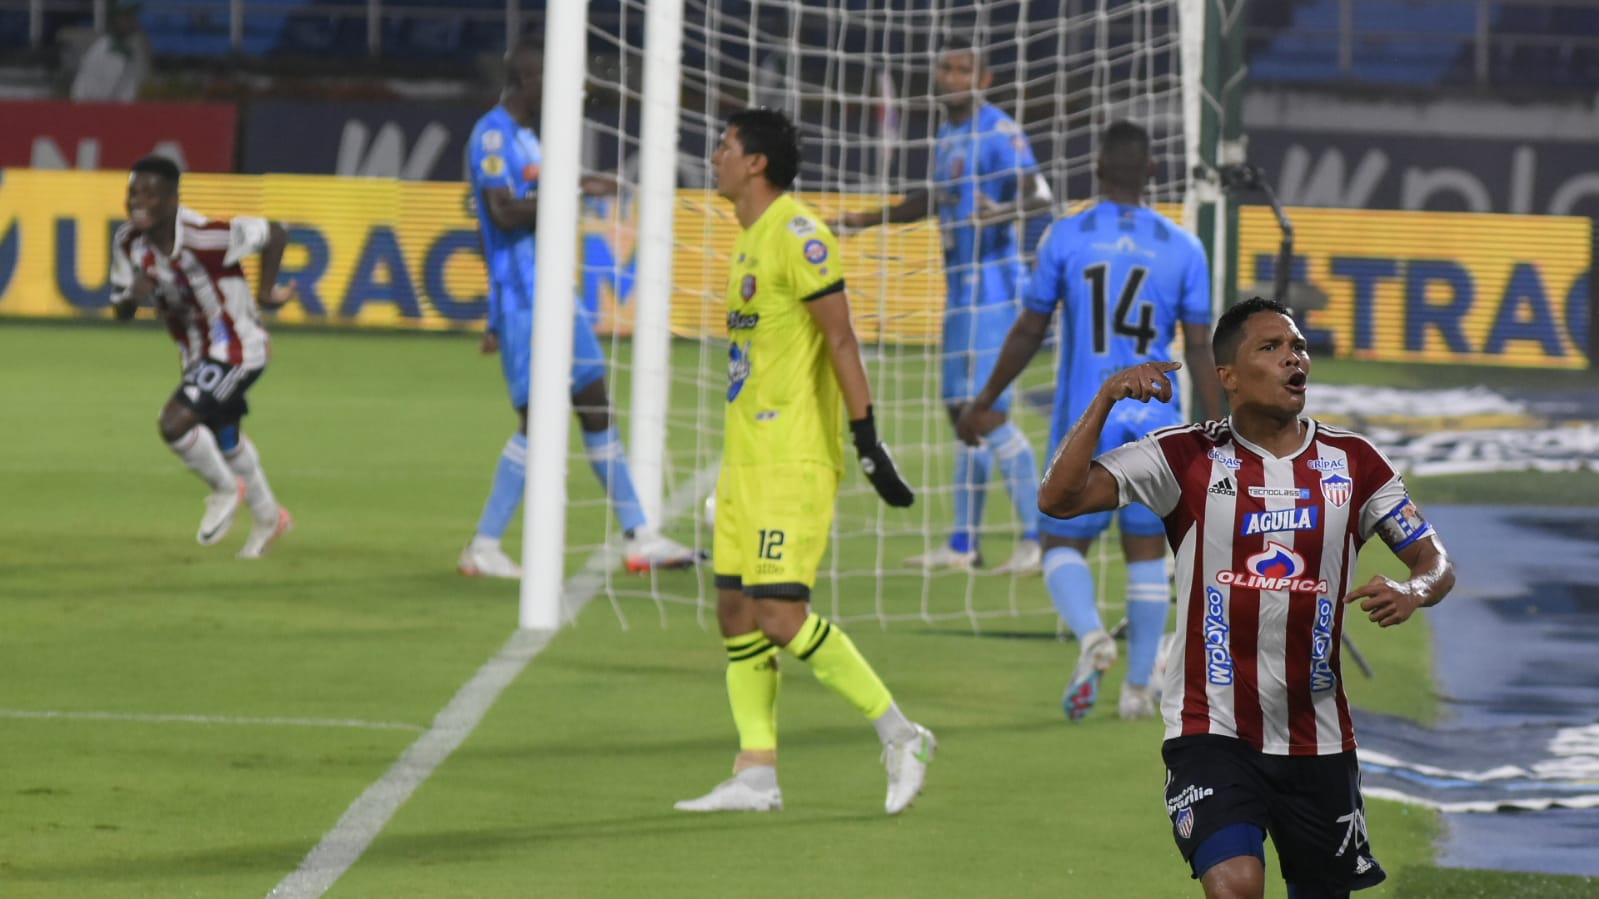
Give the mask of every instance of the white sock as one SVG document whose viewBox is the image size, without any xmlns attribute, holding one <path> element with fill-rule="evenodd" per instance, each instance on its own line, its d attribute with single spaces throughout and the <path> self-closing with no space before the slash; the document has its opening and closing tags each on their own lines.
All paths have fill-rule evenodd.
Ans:
<svg viewBox="0 0 1599 899">
<path fill-rule="evenodd" d="M 229 467 L 211 431 L 203 426 L 195 426 L 175 441 L 167 445 L 182 459 L 186 466 L 208 484 L 214 493 L 230 492 L 235 489 L 236 479 Z"/>
<path fill-rule="evenodd" d="M 894 739 L 907 737 L 915 733 L 914 725 L 902 712 L 896 703 L 891 703 L 890 707 L 884 714 L 873 720 L 873 725 L 876 730 L 881 742 L 886 746 Z"/>
<path fill-rule="evenodd" d="M 278 512 L 278 504 L 264 474 L 257 449 L 247 436 L 240 435 L 239 443 L 231 453 L 225 455 L 228 466 L 235 475 L 244 480 L 246 487 L 246 495 L 254 520 L 261 523 L 276 523 Z"/>
</svg>

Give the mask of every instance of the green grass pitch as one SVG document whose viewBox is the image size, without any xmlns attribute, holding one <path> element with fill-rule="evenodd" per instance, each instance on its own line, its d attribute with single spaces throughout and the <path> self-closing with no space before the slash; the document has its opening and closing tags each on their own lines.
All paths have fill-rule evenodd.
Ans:
<svg viewBox="0 0 1599 899">
<path fill-rule="evenodd" d="M 11 897 L 262 896 L 291 871 L 368 786 L 379 779 L 516 627 L 516 585 L 458 577 L 453 559 L 474 526 L 494 459 L 512 424 L 495 364 L 476 355 L 474 338 L 280 331 L 246 425 L 298 527 L 261 563 L 234 560 L 242 532 L 209 549 L 193 543 L 202 490 L 156 437 L 155 416 L 176 375 L 173 349 L 156 329 L 6 324 L 0 326 L 0 415 L 7 437 L 0 459 L 0 735 L 0 895 Z M 338 897 L 881 896 L 1197 896 L 1170 842 L 1160 798 L 1159 724 L 1115 719 L 1116 669 L 1101 707 L 1083 724 L 1067 725 L 1057 705 L 1076 647 L 1058 640 L 1040 582 L 846 575 L 817 602 L 851 620 L 850 631 L 908 711 L 935 728 L 943 744 L 922 799 L 902 818 L 882 815 L 883 776 L 872 729 L 796 664 L 787 665 L 781 716 L 786 812 L 762 816 L 682 816 L 670 806 L 724 778 L 736 744 L 723 693 L 720 643 L 695 605 L 638 597 L 693 595 L 697 573 L 670 573 L 653 581 L 617 574 L 618 601 L 595 600 L 506 690 L 471 737 L 416 792 L 329 895 Z M 1430 813 L 1373 802 L 1369 829 L 1392 880 L 1368 896 L 1579 895 L 1583 881 L 1434 869 Z M 1379 678 L 1349 683 L 1356 704 L 1426 717 L 1431 711 L 1424 628 L 1383 631 L 1352 625 Z M 573 563 L 582 562 L 603 526 L 595 480 L 574 456 Z M 673 419 L 673 477 L 689 474 L 699 436 Z M 976 636 L 963 609 L 1014 602 L 1026 615 L 982 619 Z M 856 495 L 840 510 L 843 527 L 865 529 L 878 512 Z M 847 544 L 838 570 L 869 569 L 878 547 Z M 921 549 L 914 524 L 885 539 L 888 558 Z M 935 405 L 933 422 L 892 421 L 888 433 L 944 435 Z M 678 409 L 714 409 L 685 381 L 675 386 Z M 918 449 L 896 447 L 918 484 L 930 480 Z M 996 488 L 989 507 L 1002 525 L 1005 495 Z M 678 361 L 693 367 L 698 347 L 678 345 Z M 922 513 L 936 523 L 944 513 L 931 496 Z M 690 540 L 690 519 L 670 531 Z"/>
</svg>

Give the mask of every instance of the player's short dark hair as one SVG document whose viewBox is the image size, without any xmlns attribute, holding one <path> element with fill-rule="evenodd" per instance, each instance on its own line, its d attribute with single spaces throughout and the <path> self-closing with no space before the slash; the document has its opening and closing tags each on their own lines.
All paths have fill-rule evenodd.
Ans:
<svg viewBox="0 0 1599 899">
<path fill-rule="evenodd" d="M 964 52 L 969 53 L 973 56 L 974 64 L 974 73 L 980 75 L 984 72 L 989 70 L 990 64 L 986 50 L 977 46 L 971 38 L 964 34 L 955 33 L 946 36 L 942 41 L 940 53 Z"/>
<path fill-rule="evenodd" d="M 1278 301 L 1256 296 L 1242 301 L 1227 309 L 1218 320 L 1212 338 L 1213 355 L 1217 364 L 1228 365 L 1235 363 L 1237 350 L 1242 342 L 1245 322 L 1255 314 L 1265 312 L 1278 313 L 1293 318 L 1289 307 Z"/>
<path fill-rule="evenodd" d="M 530 33 L 522 36 L 507 50 L 504 60 L 505 82 L 508 87 L 519 90 L 522 86 L 521 73 L 516 62 L 524 56 L 542 60 L 544 43 L 541 35 Z"/>
<path fill-rule="evenodd" d="M 1149 164 L 1151 156 L 1151 138 L 1149 132 L 1138 124 L 1125 120 L 1117 120 L 1104 129 L 1100 137 L 1099 165 L 1102 179 L 1122 188 L 1138 189 L 1148 180 Z"/>
<path fill-rule="evenodd" d="M 165 156 L 152 155 L 142 158 L 134 163 L 130 169 L 130 174 L 150 174 L 159 177 L 174 189 L 178 186 L 181 176 L 181 171 L 175 162 Z"/>
<path fill-rule="evenodd" d="M 767 156 L 766 181 L 779 190 L 787 190 L 798 175 L 801 158 L 801 142 L 798 130 L 783 112 L 764 107 L 754 107 L 735 112 L 727 121 L 727 129 L 736 129 L 739 141 L 746 154 L 761 154 Z"/>
</svg>

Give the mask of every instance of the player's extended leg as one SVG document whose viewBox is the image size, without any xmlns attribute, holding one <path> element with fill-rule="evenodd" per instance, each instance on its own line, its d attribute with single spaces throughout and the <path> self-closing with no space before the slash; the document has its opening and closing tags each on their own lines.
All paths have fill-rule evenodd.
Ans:
<svg viewBox="0 0 1599 899">
<path fill-rule="evenodd" d="M 993 410 L 1000 415 L 998 425 L 983 435 L 986 446 L 991 450 L 1010 495 L 1021 534 L 1010 559 L 995 569 L 997 574 L 1035 574 L 1041 569 L 1041 548 L 1038 541 L 1037 516 L 1040 474 L 1033 448 L 1025 435 L 1008 417 L 1014 391 L 1007 388 L 995 402 Z M 999 293 L 991 296 L 991 302 L 977 310 L 972 386 L 978 389 L 989 382 L 1005 338 L 1016 318 L 1015 305 L 1008 299 L 1012 295 L 1009 281 L 990 277 Z"/>
<path fill-rule="evenodd" d="M 496 323 L 501 367 L 513 409 L 518 413 L 518 429 L 507 441 L 499 456 L 475 534 L 462 551 L 458 560 L 458 571 L 465 575 L 520 578 L 522 569 L 504 552 L 501 541 L 523 497 L 525 488 L 527 447 L 527 416 L 530 372 L 531 310 L 502 303 L 500 322 Z"/>
<path fill-rule="evenodd" d="M 487 497 L 473 538 L 462 551 L 457 569 L 465 575 L 510 578 L 520 578 L 522 570 L 503 550 L 501 541 L 521 501 L 525 491 L 527 446 L 526 429 L 526 405 L 518 408 L 519 428 L 507 441 L 498 459 Z"/>
<path fill-rule="evenodd" d="M 1080 655 L 1063 695 L 1063 710 L 1070 720 L 1080 720 L 1090 712 L 1097 701 L 1103 673 L 1113 665 L 1117 657 L 1115 641 L 1105 629 L 1097 608 L 1094 578 L 1086 559 L 1086 553 L 1095 538 L 1108 525 L 1109 513 L 1099 513 L 1064 521 L 1046 518 L 1041 521 L 1044 577 L 1048 591 L 1058 613 L 1077 637 L 1080 645 Z"/>
<path fill-rule="evenodd" d="M 1169 610 L 1171 593 L 1165 561 L 1166 543 L 1163 534 L 1137 533 L 1147 530 L 1150 524 L 1160 528 L 1160 521 L 1145 507 L 1133 503 L 1124 509 L 1121 517 L 1122 543 L 1127 564 L 1126 612 L 1128 621 L 1128 667 L 1119 703 L 1119 715 L 1125 719 L 1154 717 L 1157 713 L 1158 685 L 1151 685 L 1151 677 L 1164 633 Z"/>
<path fill-rule="evenodd" d="M 293 519 L 289 512 L 279 504 L 266 478 L 257 449 L 249 437 L 242 432 L 236 422 L 216 429 L 215 434 L 229 467 L 245 485 L 245 498 L 251 510 L 253 523 L 251 534 L 238 554 L 240 559 L 257 559 L 263 557 L 271 543 L 293 528 Z"/>
<path fill-rule="evenodd" d="M 727 656 L 726 685 L 731 709 L 741 748 L 734 762 L 733 776 L 704 796 L 674 804 L 681 811 L 769 811 L 783 808 L 776 767 L 777 753 L 776 712 L 781 679 L 777 645 L 756 626 L 753 600 L 744 594 L 738 576 L 718 575 L 718 619 Z"/>
<path fill-rule="evenodd" d="M 925 781 L 926 769 L 937 744 L 930 730 L 909 720 L 898 707 L 885 685 L 846 633 L 836 624 L 811 611 L 808 600 L 784 598 L 756 599 L 756 619 L 762 633 L 800 661 L 807 663 L 819 681 L 850 703 L 871 721 L 881 741 L 889 778 L 884 810 L 891 815 L 901 813 L 919 794 Z"/>
<path fill-rule="evenodd" d="M 572 404 L 579 421 L 587 457 L 610 501 L 626 539 L 624 563 L 629 571 L 640 572 L 656 568 L 679 568 L 691 565 L 696 561 L 694 551 L 663 536 L 647 522 L 633 481 L 623 445 L 610 413 L 610 406 L 604 380 L 605 366 L 603 355 L 591 322 L 586 315 L 579 315 L 574 324 L 574 361 L 572 373 Z"/>
<path fill-rule="evenodd" d="M 210 489 L 201 523 L 197 532 L 197 541 L 203 545 L 211 545 L 221 540 L 230 529 L 245 488 L 229 468 L 213 433 L 202 424 L 200 414 L 184 402 L 184 387 L 180 387 L 167 402 L 160 413 L 158 427 L 162 438 L 172 450 Z"/>
</svg>

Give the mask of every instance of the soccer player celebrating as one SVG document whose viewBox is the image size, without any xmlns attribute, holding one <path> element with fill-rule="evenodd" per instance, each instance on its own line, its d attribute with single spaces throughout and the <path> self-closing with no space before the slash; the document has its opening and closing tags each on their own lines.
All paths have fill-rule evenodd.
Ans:
<svg viewBox="0 0 1599 899">
<path fill-rule="evenodd" d="M 128 220 L 114 235 L 110 271 L 114 310 L 121 321 L 133 318 L 139 305 L 153 305 L 179 349 L 183 380 L 161 410 L 158 425 L 163 441 L 211 488 L 196 538 L 201 545 L 214 545 L 228 533 L 241 500 L 247 501 L 253 516 L 252 532 L 237 557 L 251 559 L 263 557 L 271 543 L 292 527 L 292 517 L 277 501 L 267 481 L 256 447 L 240 426 L 249 409 L 245 394 L 267 367 L 269 340 L 257 307 L 276 308 L 294 297 L 293 286 L 275 284 L 288 235 L 282 225 L 259 218 L 209 219 L 179 204 L 180 169 L 166 157 L 150 156 L 136 162 L 130 172 L 126 198 Z M 255 252 L 260 254 L 259 291 L 251 291 L 240 262 Z"/>
<path fill-rule="evenodd" d="M 946 41 L 937 66 L 938 99 L 947 115 L 937 134 L 933 178 L 937 190 L 913 190 L 897 205 L 843 215 L 837 223 L 847 229 L 916 221 L 937 213 L 941 223 L 947 291 L 942 340 L 942 395 L 952 425 L 994 368 L 1002 341 L 1014 320 L 1026 277 L 1016 220 L 1049 208 L 1053 199 L 1024 133 L 1013 119 L 981 98 L 993 77 L 982 55 L 966 38 L 955 36 Z M 995 569 L 999 573 L 1031 574 L 1039 571 L 1041 552 L 1036 529 L 1037 461 L 1025 434 L 1004 416 L 1012 400 L 1008 389 L 992 401 L 996 415 L 978 444 L 956 443 L 955 461 L 954 528 L 946 545 L 906 560 L 911 567 L 967 569 L 981 565 L 979 537 L 988 480 L 995 460 L 999 462 L 1023 532 L 1010 560 Z"/>
<path fill-rule="evenodd" d="M 1173 338 L 1180 323 L 1196 393 L 1208 418 L 1220 418 L 1223 409 L 1210 348 L 1211 302 L 1205 253 L 1196 239 L 1144 203 L 1144 188 L 1154 170 L 1147 131 L 1131 122 L 1117 122 L 1105 129 L 1096 166 L 1100 195 L 1095 203 L 1054 223 L 1040 242 L 1035 268 L 1021 314 L 1006 340 L 995 371 L 956 426 L 963 439 L 975 443 L 997 417 L 989 411 L 1042 345 L 1055 306 L 1063 304 L 1065 324 L 1050 445 L 1055 448 L 1094 398 L 1101 381 L 1140 360 L 1171 360 Z M 1046 585 L 1056 609 L 1081 642 L 1081 655 L 1063 697 L 1064 710 L 1072 721 L 1085 716 L 1096 702 L 1101 674 L 1117 660 L 1116 644 L 1104 628 L 1096 608 L 1094 580 L 1085 557 L 1094 540 L 1110 526 L 1109 511 L 1062 521 L 1041 517 Z M 1124 719 L 1155 715 L 1154 691 L 1149 685 L 1170 605 L 1163 522 L 1143 505 L 1132 504 L 1121 511 L 1119 525 L 1127 568 L 1128 668 L 1118 710 Z M 1175 397 L 1163 403 L 1117 407 L 1101 437 L 1100 452 L 1186 420 Z"/>
<path fill-rule="evenodd" d="M 1172 394 L 1174 361 L 1144 362 L 1108 377 L 1050 464 L 1041 487 L 1041 508 L 1063 519 L 1140 502 L 1162 517 L 1178 562 L 1178 640 L 1168 649 L 1162 708 L 1165 725 L 1166 803 L 1177 845 L 1209 897 L 1261 897 L 1264 892 L 1264 836 L 1272 836 L 1290 897 L 1336 897 L 1377 884 L 1386 877 L 1369 846 L 1351 718 L 1342 683 L 1340 651 L 1344 606 L 1355 603 L 1384 628 L 1405 622 L 1418 608 L 1439 603 L 1454 584 L 1454 569 L 1438 536 L 1417 507 L 1392 463 L 1367 438 L 1302 417 L 1310 366 L 1305 340 L 1284 305 L 1256 297 L 1232 307 L 1217 321 L 1212 350 L 1233 414 L 1226 420 L 1168 428 L 1093 458 L 1117 406 L 1127 400 L 1166 402 Z M 1359 546 L 1379 536 L 1410 570 L 1403 582 L 1380 576 L 1350 590 Z"/>
<path fill-rule="evenodd" d="M 518 578 L 522 569 L 503 552 L 501 540 L 524 494 L 535 277 L 535 241 L 540 145 L 531 127 L 537 117 L 542 88 L 542 57 L 537 44 L 524 40 L 513 48 L 506 58 L 506 85 L 500 105 L 481 117 L 470 137 L 468 155 L 471 185 L 489 273 L 488 322 L 481 348 L 486 355 L 498 352 L 519 426 L 502 450 L 476 533 L 460 554 L 458 569 L 463 574 Z M 632 571 L 688 566 L 695 561 L 694 552 L 649 528 L 634 486 L 617 429 L 612 422 L 604 379 L 605 361 L 590 318 L 579 309 L 575 322 L 571 396 L 589 461 L 606 490 L 625 537 L 625 565 Z M 591 193 L 615 188 L 603 179 L 588 178 L 583 188 Z"/>
<path fill-rule="evenodd" d="M 888 774 L 886 812 L 899 814 L 920 792 L 935 744 L 931 731 L 906 719 L 879 678 L 842 629 L 810 610 L 809 598 L 833 519 L 838 482 L 843 470 L 841 424 L 846 414 L 860 464 L 879 495 L 893 507 L 909 507 L 914 497 L 876 433 L 868 380 L 851 320 L 836 239 L 808 208 L 787 191 L 800 169 L 800 144 L 796 128 L 779 112 L 757 107 L 733 114 L 712 157 L 719 194 L 732 202 L 742 230 L 735 244 L 728 284 L 729 376 L 723 459 L 717 490 L 713 554 L 719 623 L 728 658 L 726 682 L 740 745 L 733 776 L 703 797 L 676 803 L 684 811 L 774 810 L 783 807 L 777 775 L 776 710 L 779 648 L 810 666 L 819 680 L 871 719 L 881 741 Z"/>
</svg>

